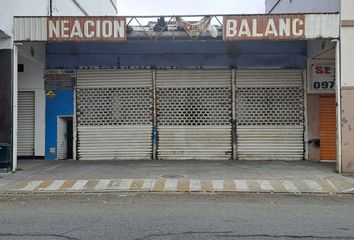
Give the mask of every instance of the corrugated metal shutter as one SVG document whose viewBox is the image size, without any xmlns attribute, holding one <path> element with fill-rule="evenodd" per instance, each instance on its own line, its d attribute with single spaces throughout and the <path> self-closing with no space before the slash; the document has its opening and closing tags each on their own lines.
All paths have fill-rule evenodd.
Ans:
<svg viewBox="0 0 354 240">
<path fill-rule="evenodd" d="M 157 99 L 158 139 L 158 158 L 164 160 L 202 159 L 203 160 L 226 160 L 231 158 L 231 70 L 156 70 Z"/>
<path fill-rule="evenodd" d="M 78 159 L 83 160 L 106 160 L 151 159 L 152 155 L 152 72 L 149 70 L 115 70 L 111 69 L 101 70 L 94 70 L 78 70 L 77 75 L 77 118 L 78 140 Z"/>
<path fill-rule="evenodd" d="M 320 160 L 337 160 L 336 132 L 336 100 L 334 96 L 321 96 L 320 99 Z"/>
<path fill-rule="evenodd" d="M 35 156 L 34 149 L 34 142 L 35 136 L 34 138 L 35 128 L 35 91 L 19 91 L 18 94 L 18 140 L 17 138 L 18 144 L 18 153 L 17 151 L 18 156 Z"/>
<path fill-rule="evenodd" d="M 302 160 L 304 156 L 304 91 L 302 70 L 272 70 L 238 70 L 236 73 L 236 103 L 237 125 L 237 155 L 239 160 Z"/>
</svg>

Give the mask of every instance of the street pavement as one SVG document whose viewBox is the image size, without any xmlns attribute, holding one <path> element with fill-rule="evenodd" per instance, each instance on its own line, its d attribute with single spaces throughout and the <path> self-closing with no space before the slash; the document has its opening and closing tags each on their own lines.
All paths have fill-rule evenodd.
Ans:
<svg viewBox="0 0 354 240">
<path fill-rule="evenodd" d="M 299 194 L 303 193 L 326 194 L 354 194 L 354 177 L 336 173 L 335 163 L 317 163 L 305 161 L 295 162 L 273 161 L 91 161 L 27 161 L 19 161 L 19 169 L 15 173 L 1 174 L 0 193 L 58 193 L 75 192 L 84 193 L 119 192 L 198 192 L 202 193 L 227 192 L 250 193 L 282 193 Z"/>
<path fill-rule="evenodd" d="M 93 239 L 152 240 L 201 239 L 205 240 L 238 239 L 354 239 L 354 195 L 295 195 L 273 194 L 189 194 L 123 193 L 109 194 L 20 194 L 0 195 L 0 239 L 9 240 L 88 240 Z"/>
</svg>

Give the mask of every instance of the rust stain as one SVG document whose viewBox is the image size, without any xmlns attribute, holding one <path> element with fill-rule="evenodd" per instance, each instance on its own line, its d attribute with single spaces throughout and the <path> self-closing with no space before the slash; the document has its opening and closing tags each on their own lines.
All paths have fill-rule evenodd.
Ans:
<svg viewBox="0 0 354 240">
<path fill-rule="evenodd" d="M 177 187 L 177 191 L 182 192 L 188 192 L 189 190 L 189 180 L 183 179 L 179 179 L 178 182 Z"/>
<path fill-rule="evenodd" d="M 71 188 L 72 188 L 72 187 L 75 183 L 77 181 L 71 180 L 67 180 L 61 185 L 60 190 L 67 190 Z"/>
<path fill-rule="evenodd" d="M 166 179 L 157 179 L 154 184 L 152 190 L 155 191 L 162 191 L 164 190 L 165 180 Z"/>
<path fill-rule="evenodd" d="M 43 180 L 40 185 L 35 188 L 34 191 L 42 190 L 47 188 L 49 186 L 55 181 L 52 180 Z"/>
<path fill-rule="evenodd" d="M 135 179 L 132 183 L 131 187 L 129 188 L 132 190 L 140 190 L 142 187 L 144 183 L 144 180 L 139 179 Z"/>
<path fill-rule="evenodd" d="M 213 191 L 212 182 L 209 180 L 202 180 L 201 183 L 201 191 L 204 192 L 211 192 Z"/>
</svg>

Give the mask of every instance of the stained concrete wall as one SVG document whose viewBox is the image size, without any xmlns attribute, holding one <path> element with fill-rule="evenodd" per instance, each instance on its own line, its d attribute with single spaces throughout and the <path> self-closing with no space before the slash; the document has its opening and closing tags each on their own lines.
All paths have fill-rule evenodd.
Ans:
<svg viewBox="0 0 354 240">
<path fill-rule="evenodd" d="M 341 88 L 342 112 L 342 172 L 347 173 L 354 173 L 354 109 L 353 105 L 354 101 L 354 45 L 354 0 L 342 0 L 341 17 Z"/>
<path fill-rule="evenodd" d="M 320 125 L 319 127 L 320 114 L 319 110 L 320 98 L 319 94 L 309 94 L 307 100 L 307 122 L 308 120 L 307 128 L 308 140 L 317 139 L 321 138 L 320 137 Z M 308 160 L 313 161 L 319 161 L 320 159 L 320 148 L 316 147 L 312 145 L 309 145 L 308 150 Z"/>
</svg>

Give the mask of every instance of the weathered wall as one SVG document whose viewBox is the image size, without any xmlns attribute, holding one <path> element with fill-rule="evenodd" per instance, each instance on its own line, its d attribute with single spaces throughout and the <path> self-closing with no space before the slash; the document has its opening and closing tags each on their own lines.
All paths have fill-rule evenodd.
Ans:
<svg viewBox="0 0 354 240">
<path fill-rule="evenodd" d="M 354 58 L 353 60 L 354 54 L 354 0 L 342 0 L 341 20 L 341 79 L 342 77 L 341 86 L 342 110 L 342 171 L 345 173 L 354 173 L 354 110 L 353 106 L 354 100 Z"/>
<path fill-rule="evenodd" d="M 55 96 L 51 98 L 46 97 L 46 121 L 45 119 L 46 125 L 46 140 L 45 155 L 45 159 L 50 160 L 57 160 L 57 120 L 59 116 L 73 116 L 74 110 L 74 90 L 53 90 Z"/>
<path fill-rule="evenodd" d="M 320 128 L 319 123 L 320 117 L 319 106 L 320 102 L 319 98 L 319 94 L 309 94 L 307 100 L 308 101 L 307 108 L 307 119 L 308 123 L 307 128 L 308 140 L 317 139 L 321 138 L 320 137 Z M 320 148 L 316 147 L 315 146 L 310 144 L 308 148 L 308 160 L 313 161 L 319 161 L 320 159 Z"/>
</svg>

